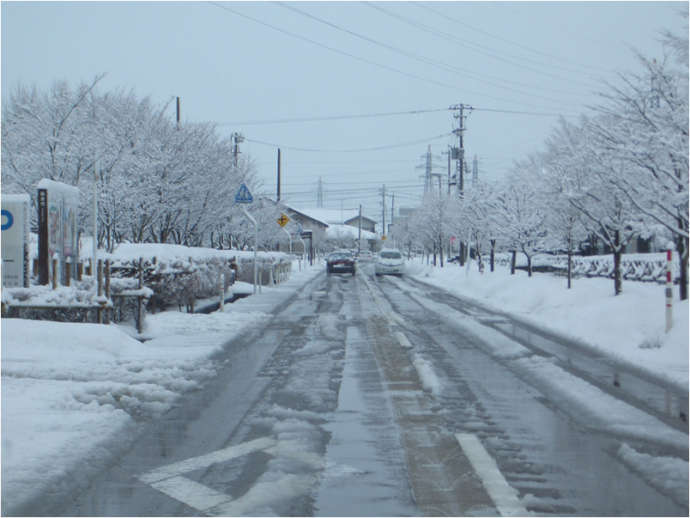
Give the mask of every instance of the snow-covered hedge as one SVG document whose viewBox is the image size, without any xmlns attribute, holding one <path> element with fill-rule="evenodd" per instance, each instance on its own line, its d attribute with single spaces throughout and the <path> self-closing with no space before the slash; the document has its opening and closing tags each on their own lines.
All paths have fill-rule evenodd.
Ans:
<svg viewBox="0 0 690 518">
<path fill-rule="evenodd" d="M 147 299 L 147 310 L 154 311 L 176 305 L 180 308 L 193 306 L 195 299 L 217 297 L 224 274 L 224 289 L 238 279 L 253 280 L 253 252 L 190 247 L 168 244 L 120 244 L 112 254 L 99 250 L 99 259 L 109 260 L 111 264 L 111 293 L 114 318 L 118 320 L 130 318 L 136 303 L 136 296 L 141 295 Z M 14 313 L 20 312 L 23 318 L 43 318 L 75 321 L 84 320 L 84 311 L 98 306 L 96 283 L 94 277 L 85 276 L 82 281 L 73 280 L 71 287 L 60 286 L 55 291 L 49 286 L 35 285 L 29 288 L 7 288 L 2 290 L 2 303 Z M 273 277 L 274 283 L 289 276 L 292 262 L 289 255 L 277 252 L 258 252 L 257 257 L 264 285 Z M 59 314 L 53 315 L 28 309 L 32 307 L 55 307 Z M 139 259 L 142 259 L 144 288 L 138 289 Z M 89 260 L 89 248 L 81 247 L 81 260 Z M 32 251 L 36 254 L 37 246 L 35 238 L 32 242 Z"/>
<path fill-rule="evenodd" d="M 179 308 L 192 305 L 195 299 L 212 297 L 218 295 L 224 274 L 224 290 L 237 279 L 253 276 L 253 252 L 189 247 L 179 245 L 157 244 L 120 244 L 112 254 L 104 254 L 105 259 L 110 259 L 113 277 L 136 279 L 138 275 L 139 262 L 142 258 L 144 285 L 154 291 L 146 308 L 153 311 L 177 304 Z M 257 257 L 261 270 L 266 270 L 280 264 L 289 268 L 291 261 L 288 255 L 276 252 L 258 252 Z"/>
<path fill-rule="evenodd" d="M 646 254 L 623 254 L 621 261 L 622 277 L 626 280 L 665 283 L 666 261 L 666 253 L 650 253 Z M 572 256 L 572 272 L 575 277 L 613 277 L 613 259 L 612 254 L 607 255 L 587 256 Z M 537 254 L 532 261 L 532 266 L 535 271 L 543 270 L 563 274 L 567 273 L 567 255 L 559 255 Z M 511 253 L 500 253 L 495 256 L 496 265 L 510 266 Z M 672 268 L 674 280 L 679 277 L 679 265 L 677 254 L 673 253 Z M 526 260 L 523 254 L 518 253 L 516 258 L 517 268 L 526 268 Z M 488 265 L 489 257 L 487 256 L 482 259 Z"/>
</svg>

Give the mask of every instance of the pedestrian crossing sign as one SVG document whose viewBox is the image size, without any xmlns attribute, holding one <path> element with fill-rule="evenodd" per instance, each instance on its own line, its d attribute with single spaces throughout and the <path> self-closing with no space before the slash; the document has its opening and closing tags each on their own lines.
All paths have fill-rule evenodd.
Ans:
<svg viewBox="0 0 690 518">
<path fill-rule="evenodd" d="M 246 204 L 253 203 L 253 197 L 245 184 L 243 183 L 236 194 L 235 199 L 235 203 L 244 203 Z"/>
</svg>

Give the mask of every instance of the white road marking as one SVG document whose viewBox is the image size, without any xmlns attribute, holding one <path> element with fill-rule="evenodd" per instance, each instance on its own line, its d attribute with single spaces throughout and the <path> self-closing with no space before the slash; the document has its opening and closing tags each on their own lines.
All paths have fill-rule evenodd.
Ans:
<svg viewBox="0 0 690 518">
<path fill-rule="evenodd" d="M 502 516 L 525 516 L 529 514 L 520 500 L 518 492 L 508 484 L 499 469 L 495 461 L 488 453 L 475 435 L 463 433 L 454 434 L 462 449 L 480 478 L 485 488 Z"/>
<path fill-rule="evenodd" d="M 393 322 L 398 324 L 399 325 L 404 326 L 405 322 L 399 315 L 391 310 L 391 311 L 387 312 L 387 317 L 389 321 L 389 322 Z"/>
<path fill-rule="evenodd" d="M 234 499 L 229 495 L 222 493 L 182 476 L 177 476 L 152 483 L 151 486 L 174 499 L 179 501 L 196 510 L 203 512 L 213 507 L 231 502 Z"/>
<path fill-rule="evenodd" d="M 276 445 L 276 441 L 269 438 L 261 438 L 197 457 L 192 458 L 155 469 L 138 477 L 142 481 L 149 484 L 199 469 L 204 468 L 216 463 L 224 462 L 228 460 L 246 455 L 256 451 L 262 450 Z"/>
<path fill-rule="evenodd" d="M 304 494 L 309 492 L 316 480 L 314 476 L 289 474 L 277 480 L 257 483 L 243 495 L 235 500 L 221 504 L 212 509 L 208 509 L 208 514 L 219 516 L 244 516 L 251 510 L 261 506 L 262 508 L 280 500 L 292 497 L 298 494 Z"/>
<path fill-rule="evenodd" d="M 212 508 L 229 505 L 233 502 L 233 497 L 180 475 L 193 471 L 205 468 L 217 463 L 223 462 L 261 450 L 265 450 L 276 446 L 277 442 L 269 438 L 261 438 L 204 455 L 188 459 L 155 469 L 139 476 L 139 480 L 150 485 L 155 489 L 180 502 L 207 515 Z"/>
<path fill-rule="evenodd" d="M 405 334 L 400 331 L 396 331 L 395 334 L 401 346 L 405 348 L 412 348 L 412 344 L 409 341 L 405 335 Z"/>
</svg>

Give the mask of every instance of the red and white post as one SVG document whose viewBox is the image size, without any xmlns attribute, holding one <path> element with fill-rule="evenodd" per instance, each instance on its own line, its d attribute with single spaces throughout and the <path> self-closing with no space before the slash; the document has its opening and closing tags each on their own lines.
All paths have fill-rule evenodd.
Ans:
<svg viewBox="0 0 690 518">
<path fill-rule="evenodd" d="M 672 248 L 670 243 L 667 250 L 666 280 L 666 287 L 665 291 L 666 297 L 666 307 L 665 314 L 666 320 L 665 331 L 668 332 L 672 327 L 672 293 L 673 295 L 672 286 L 673 288 L 672 279 Z"/>
</svg>

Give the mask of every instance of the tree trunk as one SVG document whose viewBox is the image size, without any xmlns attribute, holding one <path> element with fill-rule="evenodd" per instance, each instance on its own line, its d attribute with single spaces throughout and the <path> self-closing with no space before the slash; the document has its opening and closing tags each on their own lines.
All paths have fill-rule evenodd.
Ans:
<svg viewBox="0 0 690 518">
<path fill-rule="evenodd" d="M 613 273 L 614 279 L 614 288 L 616 296 L 622 293 L 622 282 L 621 261 L 622 251 L 620 245 L 620 231 L 616 229 L 614 236 L 614 242 L 615 246 L 613 250 L 614 260 L 614 269 Z"/>
<path fill-rule="evenodd" d="M 513 275 L 515 274 L 516 264 L 516 250 L 514 250 L 512 251 L 511 262 L 511 275 Z"/>
<path fill-rule="evenodd" d="M 532 277 L 532 267 L 531 256 L 525 253 L 527 259 L 527 263 L 528 277 Z"/>
<path fill-rule="evenodd" d="M 496 240 L 491 240 L 490 243 L 491 243 L 490 262 L 490 268 L 491 272 L 494 272 L 495 260 L 495 250 Z"/>
<path fill-rule="evenodd" d="M 567 268 L 567 286 L 570 290 L 572 286 L 572 238 L 568 237 L 568 246 L 567 255 L 568 259 Z"/>
</svg>

